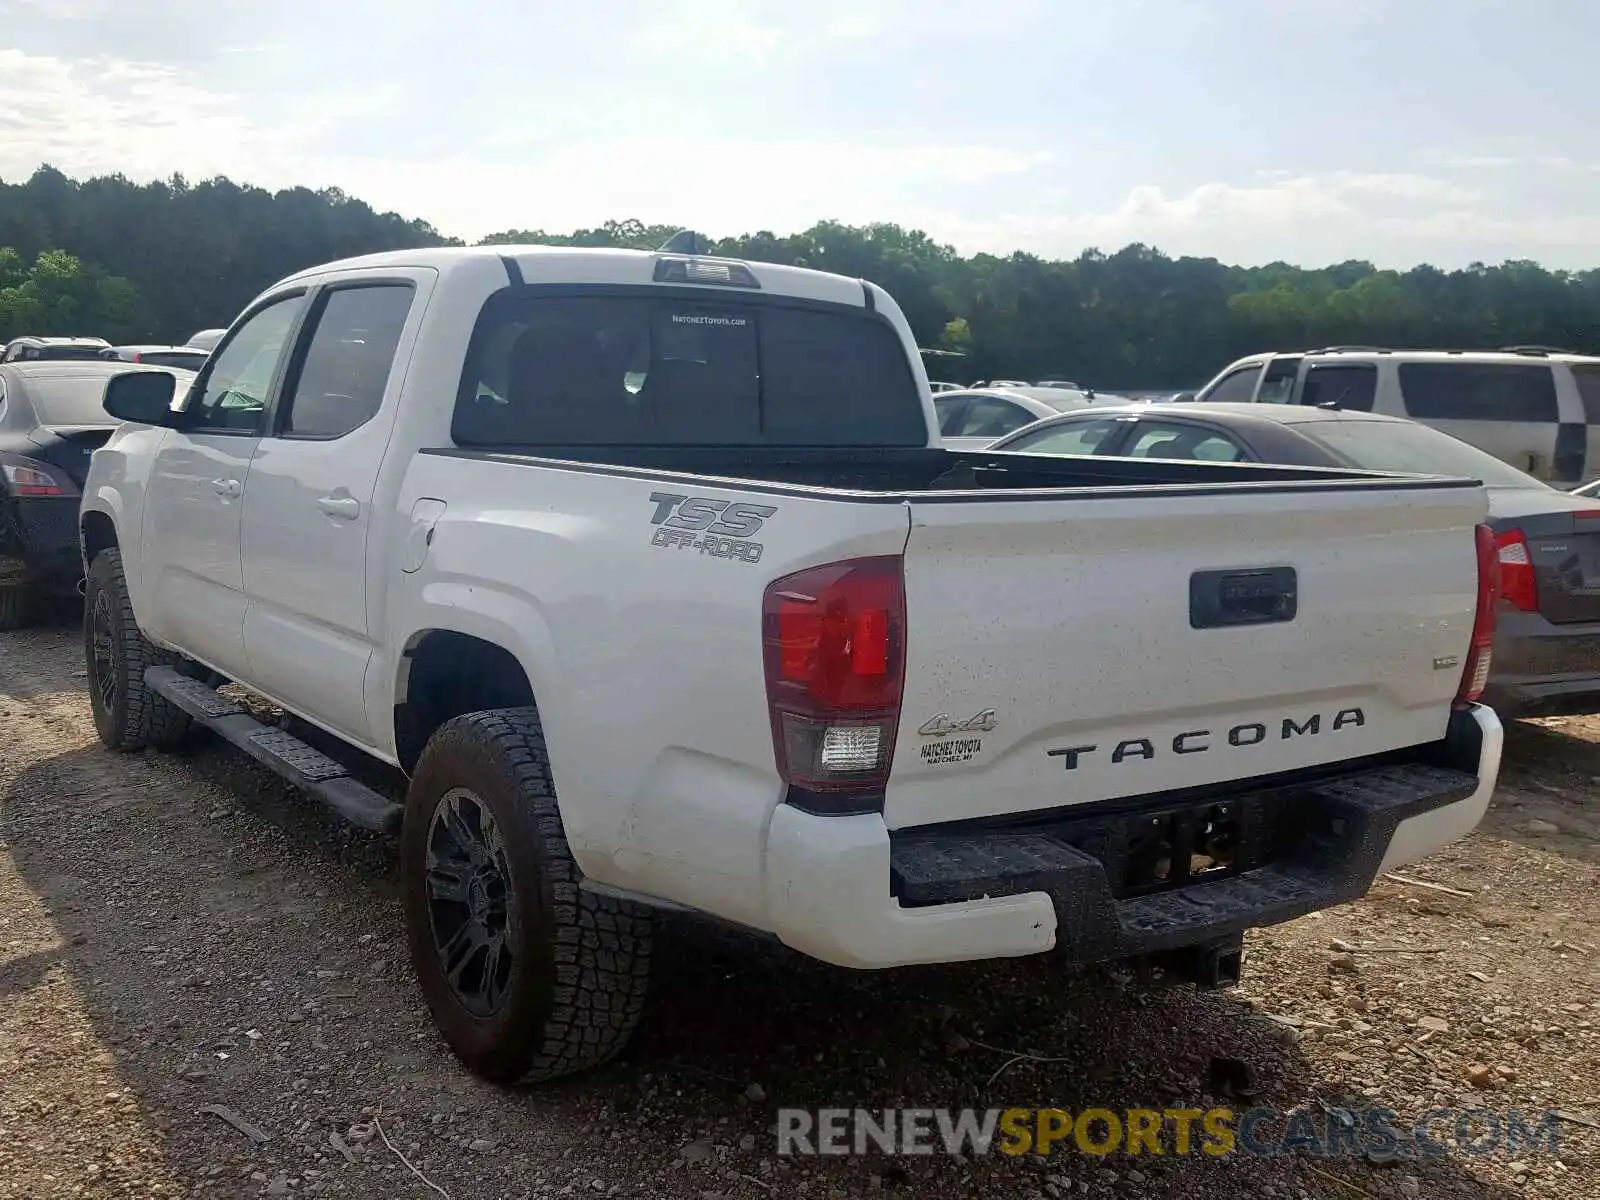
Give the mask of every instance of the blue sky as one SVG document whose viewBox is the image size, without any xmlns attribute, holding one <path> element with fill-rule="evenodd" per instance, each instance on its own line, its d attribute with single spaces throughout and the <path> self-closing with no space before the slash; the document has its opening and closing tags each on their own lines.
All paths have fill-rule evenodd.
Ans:
<svg viewBox="0 0 1600 1200">
<path fill-rule="evenodd" d="M 268 186 L 333 186 L 470 239 L 507 227 L 562 229 L 630 216 L 722 233 L 795 230 L 823 218 L 913 224 L 963 249 L 1064 256 L 1139 241 L 1234 262 L 1371 260 L 1391 266 L 1529 257 L 1556 267 L 1600 267 L 1600 91 L 1594 85 L 1600 6 L 1579 0 L 1186 0 L 807 0 L 593 0 L 561 5 L 532 0 L 0 0 L 0 177 L 19 179 L 45 160 L 74 175 L 119 171 L 136 178 L 224 175 Z"/>
</svg>

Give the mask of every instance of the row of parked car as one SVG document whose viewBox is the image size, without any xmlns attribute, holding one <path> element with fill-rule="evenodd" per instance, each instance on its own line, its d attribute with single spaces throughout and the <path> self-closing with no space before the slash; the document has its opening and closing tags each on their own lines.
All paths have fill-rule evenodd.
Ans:
<svg viewBox="0 0 1600 1200">
<path fill-rule="evenodd" d="M 109 438 L 114 425 L 101 404 L 108 380 L 133 364 L 172 369 L 188 376 L 202 365 L 226 330 L 200 330 L 183 345 L 113 345 L 102 337 L 21 335 L 0 345 L 0 630 L 15 629 L 55 607 L 76 605 L 83 570 L 77 535 L 76 506 L 92 452 Z"/>
<path fill-rule="evenodd" d="M 0 347 L 0 362 L 73 361 L 99 359 L 196 370 L 200 366 L 226 330 L 220 329 L 200 330 L 182 346 L 151 344 L 113 345 L 103 338 L 84 336 L 44 336 L 26 335 L 12 339 Z"/>
</svg>

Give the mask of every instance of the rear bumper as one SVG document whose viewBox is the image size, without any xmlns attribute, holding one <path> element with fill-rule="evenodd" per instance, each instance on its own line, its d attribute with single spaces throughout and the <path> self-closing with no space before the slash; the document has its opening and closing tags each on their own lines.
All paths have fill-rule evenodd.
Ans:
<svg viewBox="0 0 1600 1200">
<path fill-rule="evenodd" d="M 1504 717 L 1569 715 L 1600 712 L 1600 623 L 1555 625 L 1536 613 L 1501 613 L 1494 641 L 1492 673 L 1483 701 Z"/>
<path fill-rule="evenodd" d="M 1120 959 L 1208 943 L 1358 898 L 1381 872 L 1408 863 L 1472 831 L 1485 812 L 1498 774 L 1503 729 L 1494 713 L 1481 705 L 1456 715 L 1449 738 L 1419 760 L 1369 765 L 1347 772 L 1262 787 L 1246 783 L 1229 797 L 1207 796 L 1205 803 L 1237 804 L 1242 812 L 1295 812 L 1297 832 L 1261 862 L 1224 878 L 1131 896 L 1120 886 L 1115 838 L 1106 834 L 1142 812 L 1138 806 L 1050 814 L 1024 827 L 945 826 L 890 832 L 880 816 L 819 817 L 780 805 L 768 833 L 765 881 L 769 926 L 786 944 L 820 959 L 848 967 L 867 968 L 1020 956 L 1057 949 L 1079 962 Z M 1172 809 L 1173 797 L 1152 800 L 1149 811 Z"/>
<path fill-rule="evenodd" d="M 78 541 L 78 497 L 65 497 L 20 497 L 0 501 L 0 586 L 26 585 L 52 591 L 72 592 L 83 573 Z"/>
</svg>

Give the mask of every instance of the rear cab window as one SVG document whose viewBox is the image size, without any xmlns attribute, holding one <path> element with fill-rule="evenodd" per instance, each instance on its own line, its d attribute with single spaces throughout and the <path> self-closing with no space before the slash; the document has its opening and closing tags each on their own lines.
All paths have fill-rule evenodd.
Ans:
<svg viewBox="0 0 1600 1200">
<path fill-rule="evenodd" d="M 527 287 L 506 289 L 487 301 L 472 338 L 451 431 L 458 446 L 621 445 L 865 446 L 924 447 L 929 439 L 923 402 L 900 339 L 891 325 L 868 310 L 755 297 L 719 298 L 696 289 L 624 288 L 597 294 L 563 294 Z"/>
</svg>

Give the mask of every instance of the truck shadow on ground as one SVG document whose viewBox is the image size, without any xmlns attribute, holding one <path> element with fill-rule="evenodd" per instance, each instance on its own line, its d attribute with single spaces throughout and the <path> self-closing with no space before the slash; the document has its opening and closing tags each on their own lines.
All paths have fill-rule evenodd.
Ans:
<svg viewBox="0 0 1600 1200">
<path fill-rule="evenodd" d="M 1238 1195 L 1338 1195 L 1509 1196 L 1476 1180 L 1460 1158 L 1384 1167 L 1349 1158 L 1083 1155 L 889 1158 L 777 1159 L 777 1109 L 830 1107 L 1247 1109 L 1402 1104 L 1398 1096 L 1359 1101 L 1309 1065 L 1288 1033 L 1228 993 L 1146 992 L 1103 972 L 1070 972 L 1048 958 L 870 974 L 828 968 L 768 941 L 682 917 L 661 922 L 652 1010 L 627 1056 L 599 1074 L 523 1093 L 487 1085 L 462 1070 L 433 1033 L 405 957 L 390 842 L 355 832 L 224 746 L 211 742 L 177 755 L 116 757 L 93 745 L 24 767 L 0 802 L 6 851 L 57 929 L 58 946 L 0 964 L 0 1003 L 16 1004 L 63 972 L 179 1176 L 207 1195 L 253 1195 L 250 1172 L 294 1177 L 302 1194 L 394 1195 L 397 1178 L 382 1142 L 368 1143 L 347 1163 L 327 1140 L 377 1111 L 398 1148 L 457 1199 L 556 1192 L 567 1183 L 599 1193 L 735 1197 L 796 1194 L 853 1198 L 886 1190 L 909 1196 Z M 256 1147 L 197 1110 L 221 1103 L 272 1134 Z M 0 1073 L 0 1094 L 27 1086 Z"/>
</svg>

